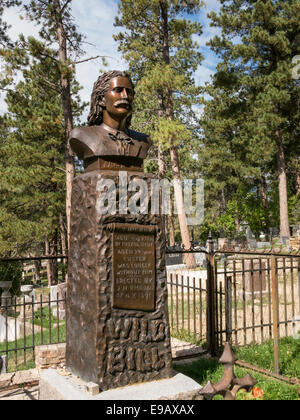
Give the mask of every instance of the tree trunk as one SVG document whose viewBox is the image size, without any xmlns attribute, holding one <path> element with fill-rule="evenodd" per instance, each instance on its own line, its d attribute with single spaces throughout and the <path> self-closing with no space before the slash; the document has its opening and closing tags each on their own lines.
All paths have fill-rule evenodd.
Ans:
<svg viewBox="0 0 300 420">
<path fill-rule="evenodd" d="M 296 193 L 298 195 L 300 195 L 300 162 L 299 158 L 296 158 L 296 175 L 295 173 Z"/>
<path fill-rule="evenodd" d="M 69 74 L 66 70 L 68 65 L 67 46 L 67 40 L 61 13 L 61 7 L 60 0 L 56 0 L 56 31 L 59 44 L 59 58 L 62 66 L 61 73 L 61 95 L 64 115 L 66 144 L 65 148 L 66 168 L 66 207 L 67 229 L 67 234 L 68 242 L 69 244 L 70 226 L 71 200 L 72 188 L 72 184 L 75 174 L 74 156 L 71 150 L 69 140 L 70 134 L 73 128 L 73 118 L 71 96 L 71 86 Z"/>
<path fill-rule="evenodd" d="M 55 259 L 50 259 L 48 260 L 47 261 L 47 270 L 48 286 L 49 288 L 54 285 L 58 284 L 57 260 Z M 48 239 L 48 237 L 46 237 L 45 244 L 45 252 L 47 256 L 53 256 L 57 255 L 56 251 L 56 247 L 54 242 L 50 243 Z"/>
<path fill-rule="evenodd" d="M 171 198 L 170 203 L 170 207 L 169 224 L 169 240 L 170 246 L 174 246 L 175 244 L 175 235 L 174 218 L 174 210 L 173 201 Z"/>
<path fill-rule="evenodd" d="M 171 147 L 170 154 L 171 156 L 172 172 L 174 183 L 174 191 L 178 214 L 179 223 L 181 234 L 183 244 L 185 249 L 190 249 L 191 245 L 190 235 L 189 233 L 184 205 L 182 186 L 180 175 L 178 155 L 176 147 Z M 185 257 L 187 268 L 195 268 L 196 266 L 195 258 L 193 254 L 186 254 Z"/>
<path fill-rule="evenodd" d="M 267 207 L 267 185 L 265 176 L 262 175 L 259 182 L 259 190 L 260 198 L 262 203 L 262 207 L 265 208 Z"/>
<path fill-rule="evenodd" d="M 41 277 L 40 272 L 42 267 L 41 262 L 40 260 L 35 260 L 34 263 L 34 275 L 35 283 L 37 286 L 41 286 Z"/>
<path fill-rule="evenodd" d="M 62 213 L 61 215 L 60 213 L 60 229 L 61 247 L 61 251 L 62 255 L 67 255 L 67 244 L 65 230 L 65 226 Z"/>
<path fill-rule="evenodd" d="M 62 213 L 61 215 L 60 213 L 60 227 L 61 247 L 61 251 L 62 255 L 67 255 L 67 241 L 66 237 L 65 226 Z M 67 282 L 68 277 L 67 272 L 67 259 L 63 258 L 62 261 L 63 265 L 62 270 L 62 280 L 63 282 Z"/>
<path fill-rule="evenodd" d="M 236 211 L 235 214 L 235 220 L 236 234 L 238 235 L 240 231 L 240 224 L 238 211 Z"/>
<path fill-rule="evenodd" d="M 182 185 L 180 174 L 180 169 L 177 149 L 174 145 L 172 137 L 170 139 L 170 155 L 171 159 L 172 175 L 174 183 L 174 187 L 175 199 L 177 206 L 182 242 L 185 248 L 186 249 L 190 249 L 191 245 L 190 237 L 184 205 Z M 169 27 L 168 16 L 168 2 L 164 1 L 160 1 L 163 31 L 163 58 L 166 65 L 170 65 Z M 167 88 L 165 92 L 165 109 L 166 117 L 170 120 L 174 120 L 174 117 L 172 91 Z M 196 266 L 195 259 L 193 254 L 186 254 L 185 259 L 187 268 L 193 268 Z"/>
<path fill-rule="evenodd" d="M 284 150 L 281 138 L 281 135 L 279 129 L 276 134 L 277 136 L 277 144 L 278 148 L 277 155 L 278 173 L 279 189 L 280 215 L 280 235 L 283 240 L 290 237 L 289 215 L 288 210 L 288 201 L 287 180 L 286 167 Z"/>
</svg>

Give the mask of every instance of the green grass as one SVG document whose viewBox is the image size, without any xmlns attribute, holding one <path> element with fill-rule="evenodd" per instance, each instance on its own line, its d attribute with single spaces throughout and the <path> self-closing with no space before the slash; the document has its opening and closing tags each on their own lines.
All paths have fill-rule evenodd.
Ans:
<svg viewBox="0 0 300 420">
<path fill-rule="evenodd" d="M 249 373 L 258 381 L 256 387 L 261 388 L 264 392 L 264 400 L 298 400 L 297 390 L 299 386 L 295 386 L 282 382 L 252 371 L 248 372 L 243 368 L 235 367 L 236 377 L 242 377 Z M 291 337 L 279 339 L 279 360 L 280 374 L 289 378 L 296 378 L 300 379 L 300 339 L 296 340 Z M 218 382 L 222 378 L 223 370 L 217 359 L 202 359 L 190 365 L 176 365 L 175 369 L 192 378 L 202 385 L 205 385 L 209 380 L 214 383 Z M 272 340 L 262 344 L 251 345 L 239 348 L 234 350 L 239 360 L 242 360 L 257 367 L 260 367 L 271 372 L 274 372 L 274 361 L 273 342 Z M 177 332 L 172 332 L 172 336 L 187 342 L 200 345 L 205 348 L 205 344 L 192 334 L 188 334 L 185 330 Z M 239 392 L 237 399 L 253 399 L 251 394 Z M 222 399 L 220 396 L 215 399 Z"/>
<path fill-rule="evenodd" d="M 279 374 L 288 378 L 293 378 L 300 379 L 300 339 L 295 339 L 291 337 L 279 339 Z M 273 339 L 262 344 L 257 344 L 249 345 L 244 347 L 234 348 L 234 351 L 239 359 L 248 363 L 254 366 L 262 368 L 271 372 L 274 372 L 274 344 Z M 171 335 L 175 338 L 206 348 L 206 343 L 193 334 L 189 334 L 186 330 L 174 331 L 171 331 Z"/>
<path fill-rule="evenodd" d="M 185 330 L 171 330 L 171 336 L 179 340 L 189 343 L 194 344 L 203 348 L 206 348 L 207 345 L 204 339 L 202 338 L 197 334 L 192 333 Z"/>
<path fill-rule="evenodd" d="M 34 324 L 39 326 L 43 326 L 45 328 L 49 328 L 50 322 L 50 318 L 49 314 L 51 313 L 51 323 L 52 325 L 57 323 L 58 321 L 57 317 L 54 316 L 52 310 L 49 310 L 49 306 L 42 308 L 42 310 L 37 310 L 34 314 Z"/>
<path fill-rule="evenodd" d="M 244 377 L 249 372 L 257 382 L 258 383 L 254 386 L 262 389 L 264 393 L 264 400 L 298 400 L 297 386 L 292 386 L 279 381 L 268 378 L 260 374 L 250 372 L 238 367 L 234 369 L 236 377 L 240 378 Z M 203 386 L 210 380 L 213 383 L 220 381 L 223 375 L 223 368 L 219 363 L 217 359 L 202 359 L 189 365 L 174 365 L 174 369 L 190 377 Z M 253 399 L 251 393 L 245 393 L 240 391 L 237 396 L 237 400 L 244 400 Z M 222 397 L 218 396 L 214 399 L 222 399 Z"/>
<path fill-rule="evenodd" d="M 6 343 L 0 343 L 0 355 L 6 354 L 6 349 L 11 350 L 18 348 L 17 352 L 13 351 L 8 352 L 8 372 L 12 372 L 17 371 L 31 369 L 35 367 L 34 356 L 32 349 L 28 349 L 24 350 L 23 347 L 28 347 L 51 344 L 51 343 L 64 342 L 66 341 L 66 329 L 63 323 L 59 328 L 55 327 L 51 328 L 51 338 L 49 328 L 44 330 L 43 334 L 37 326 L 34 336 L 30 335 L 26 336 L 26 339 L 22 338 L 8 343 L 6 348 Z M 26 360 L 24 363 L 24 357 L 25 356 Z"/>
<path fill-rule="evenodd" d="M 279 339 L 279 373 L 284 376 L 291 378 L 296 378 L 300 379 L 300 339 L 296 340 L 291 337 L 286 338 Z M 256 366 L 263 368 L 272 372 L 274 371 L 274 344 L 272 340 L 263 344 L 252 345 L 238 348 L 235 351 L 239 359 Z"/>
</svg>

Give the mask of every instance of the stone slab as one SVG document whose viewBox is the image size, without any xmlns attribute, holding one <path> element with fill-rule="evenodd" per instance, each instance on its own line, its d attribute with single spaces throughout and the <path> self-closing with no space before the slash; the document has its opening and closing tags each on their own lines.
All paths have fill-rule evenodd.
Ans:
<svg viewBox="0 0 300 420">
<path fill-rule="evenodd" d="M 50 369 L 41 373 L 40 382 L 40 400 L 59 400 L 63 401 L 82 400 L 113 400 L 144 401 L 151 400 L 174 399 L 179 395 L 178 399 L 184 399 L 184 395 L 194 395 L 194 400 L 198 393 L 202 388 L 196 381 L 180 373 L 175 372 L 172 378 L 133 385 L 102 392 L 95 396 L 88 393 L 86 389 L 88 384 L 73 375 L 67 376 L 61 376 L 55 369 Z"/>
<path fill-rule="evenodd" d="M 199 346 L 171 337 L 172 358 L 174 359 L 181 358 L 192 358 L 193 356 L 200 355 L 206 353 L 206 350 Z"/>
<path fill-rule="evenodd" d="M 37 401 L 38 399 L 39 389 L 38 385 L 34 386 L 33 386 L 21 388 L 11 389 L 3 391 L 0 391 L 0 400 L 7 401 Z"/>
</svg>

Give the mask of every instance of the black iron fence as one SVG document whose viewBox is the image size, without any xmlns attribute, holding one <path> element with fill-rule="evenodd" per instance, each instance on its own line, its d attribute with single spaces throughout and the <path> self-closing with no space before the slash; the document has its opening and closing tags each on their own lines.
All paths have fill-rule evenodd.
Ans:
<svg viewBox="0 0 300 420">
<path fill-rule="evenodd" d="M 212 356 L 227 342 L 230 342 L 237 347 L 274 340 L 274 361 L 275 371 L 278 372 L 278 340 L 282 337 L 300 337 L 300 254 L 299 250 L 289 252 L 273 248 L 258 250 L 242 249 L 238 247 L 231 249 L 214 250 L 214 241 L 210 240 L 206 250 L 198 247 L 189 250 L 168 248 L 167 255 L 176 255 L 178 264 L 167 266 L 169 301 L 170 324 L 173 335 L 185 339 L 192 338 L 207 345 Z M 187 253 L 193 253 L 195 257 L 196 267 L 189 268 L 184 264 Z M 181 253 L 181 261 L 178 257 Z"/>
<path fill-rule="evenodd" d="M 299 286 L 300 282 L 300 260 L 299 256 L 265 255 L 252 255 L 240 253 L 234 255 L 219 254 L 223 259 L 222 264 L 218 266 L 221 259 L 216 260 L 216 298 L 217 340 L 218 346 L 222 346 L 225 341 L 231 341 L 237 346 L 263 342 L 277 335 L 278 338 L 292 336 L 300 310 Z"/>
<path fill-rule="evenodd" d="M 28 369 L 35 366 L 34 355 L 35 346 L 65 342 L 66 338 L 65 323 L 65 312 L 66 292 L 65 288 L 66 256 L 45 256 L 43 257 L 9 258 L 0 260 L 0 368 L 0 372 Z"/>
</svg>

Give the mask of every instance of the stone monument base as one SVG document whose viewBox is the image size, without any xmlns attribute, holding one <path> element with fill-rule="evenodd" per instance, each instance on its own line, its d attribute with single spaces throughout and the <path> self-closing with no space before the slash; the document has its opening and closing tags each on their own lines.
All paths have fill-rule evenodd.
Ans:
<svg viewBox="0 0 300 420">
<path fill-rule="evenodd" d="M 40 381 L 39 400 L 62 400 L 66 401 L 79 400 L 97 400 L 101 401 L 115 400 L 120 401 L 124 400 L 133 401 L 162 400 L 190 400 L 203 399 L 199 396 L 199 392 L 202 388 L 199 384 L 192 379 L 180 373 L 175 372 L 172 378 L 138 384 L 97 393 L 97 385 L 84 382 L 74 375 L 66 376 L 61 376 L 55 369 L 49 369 L 41 373 Z"/>
</svg>

